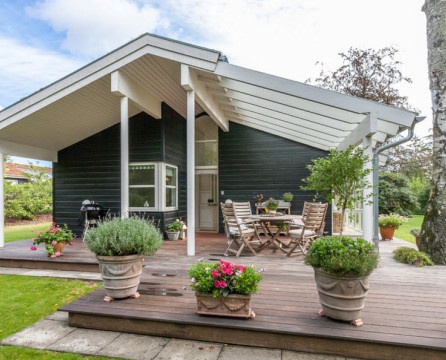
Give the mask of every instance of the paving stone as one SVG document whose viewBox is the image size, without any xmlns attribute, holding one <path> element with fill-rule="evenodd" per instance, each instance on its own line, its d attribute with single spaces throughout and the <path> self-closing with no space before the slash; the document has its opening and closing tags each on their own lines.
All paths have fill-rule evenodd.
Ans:
<svg viewBox="0 0 446 360">
<path fill-rule="evenodd" d="M 191 340 L 171 339 L 158 356 L 156 356 L 155 360 L 217 360 L 221 351 L 223 345 L 219 344 L 212 343 L 206 342 L 200 342 Z"/>
<path fill-rule="evenodd" d="M 301 352 L 289 351 L 285 351 L 285 349 L 282 353 L 282 360 L 345 360 L 345 357 L 341 356 L 328 355 L 322 354 L 317 354 Z"/>
<path fill-rule="evenodd" d="M 228 345 L 223 347 L 223 349 L 218 359 L 219 360 L 232 360 L 236 359 L 245 360 L 281 360 L 281 350 L 279 349 L 256 348 L 245 346 L 234 346 Z"/>
<path fill-rule="evenodd" d="M 113 357 L 120 357 L 128 359 L 147 360 L 154 359 L 163 349 L 170 339 L 161 337 L 139 335 L 131 334 L 121 333 L 113 342 L 97 353 L 97 355 Z"/>
<path fill-rule="evenodd" d="M 44 349 L 68 335 L 74 332 L 76 328 L 69 327 L 67 323 L 61 321 L 57 321 L 46 319 L 44 319 L 23 330 L 4 339 L 0 344 L 7 345 L 14 345 L 35 348 L 40 349 Z"/>
<path fill-rule="evenodd" d="M 80 329 L 76 328 L 73 332 L 48 346 L 46 349 L 50 350 L 75 353 L 91 355 L 95 355 L 102 350 L 119 336 L 120 332 L 94 330 Z"/>
</svg>

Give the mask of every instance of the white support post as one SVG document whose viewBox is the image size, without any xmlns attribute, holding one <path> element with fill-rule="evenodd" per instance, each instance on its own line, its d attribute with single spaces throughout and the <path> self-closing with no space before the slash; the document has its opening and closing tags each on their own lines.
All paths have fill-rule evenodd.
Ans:
<svg viewBox="0 0 446 360">
<path fill-rule="evenodd" d="M 0 161 L 0 178 L 2 179 L 2 183 L 0 187 L 0 240 L 0 247 L 4 247 L 5 243 L 4 236 L 4 183 L 5 179 L 4 174 L 4 154 L 0 153 L 1 160 Z"/>
<path fill-rule="evenodd" d="M 128 97 L 123 96 L 125 97 L 121 97 L 120 108 L 120 116 L 121 124 L 120 128 L 121 132 L 120 136 L 121 166 L 121 218 L 128 217 L 129 209 L 129 127 L 128 104 Z"/>
<path fill-rule="evenodd" d="M 195 256 L 195 94 L 193 90 L 188 90 L 187 93 L 187 220 L 188 231 L 187 240 L 187 256 Z"/>
<path fill-rule="evenodd" d="M 363 206 L 362 229 L 363 227 L 363 238 L 368 241 L 373 242 L 373 216 L 373 204 L 369 203 L 373 198 L 372 196 L 374 189 L 372 188 L 374 187 L 363 189 L 363 195 L 366 200 L 364 201 Z M 367 155 L 369 157 L 369 161 L 364 165 L 367 168 L 373 168 L 373 157 L 372 140 L 372 136 L 368 136 L 363 138 L 363 143 L 364 155 Z M 373 171 L 367 176 L 367 180 L 369 184 L 373 185 Z"/>
</svg>

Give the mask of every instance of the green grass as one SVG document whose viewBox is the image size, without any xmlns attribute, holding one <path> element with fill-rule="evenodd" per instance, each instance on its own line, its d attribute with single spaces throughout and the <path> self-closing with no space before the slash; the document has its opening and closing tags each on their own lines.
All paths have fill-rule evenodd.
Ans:
<svg viewBox="0 0 446 360">
<path fill-rule="evenodd" d="M 33 233 L 32 231 L 44 231 L 50 228 L 51 222 L 46 222 L 44 223 L 39 223 L 28 225 L 19 225 L 9 226 L 5 227 L 5 242 L 7 243 L 26 239 L 30 239 L 35 237 L 35 232 Z"/>
<path fill-rule="evenodd" d="M 102 286 L 102 283 L 89 282 L 54 278 L 34 277 L 11 275 L 0 275 L 0 287 L 2 295 L 0 298 L 0 307 L 2 310 L 0 313 L 0 340 L 19 331 L 29 326 L 42 319 L 48 315 L 55 312 L 58 308 L 77 299 Z M 110 359 L 106 357 L 86 357 L 76 354 L 62 353 L 32 349 L 16 346 L 0 346 L 0 360 L 9 359 Z"/>
<path fill-rule="evenodd" d="M 408 219 L 408 222 L 404 222 L 395 232 L 394 236 L 397 238 L 402 239 L 411 243 L 415 243 L 415 237 L 409 233 L 412 228 L 421 228 L 421 227 L 424 217 L 423 215 L 413 215 L 412 217 Z"/>
</svg>

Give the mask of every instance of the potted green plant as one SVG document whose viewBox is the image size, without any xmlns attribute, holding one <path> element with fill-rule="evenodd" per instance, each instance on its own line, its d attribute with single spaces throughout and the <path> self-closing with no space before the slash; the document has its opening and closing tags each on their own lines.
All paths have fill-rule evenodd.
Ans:
<svg viewBox="0 0 446 360">
<path fill-rule="evenodd" d="M 271 197 L 271 198 L 264 203 L 265 207 L 268 211 L 269 214 L 274 215 L 275 215 L 277 210 L 279 206 L 279 201 Z"/>
<path fill-rule="evenodd" d="M 144 257 L 154 254 L 162 244 L 162 235 L 156 227 L 145 220 L 146 219 L 130 217 L 131 218 L 115 218 L 109 221 L 100 222 L 97 227 L 90 229 L 86 235 L 85 240 L 86 246 L 95 254 L 99 264 L 106 294 L 104 301 L 109 302 L 117 298 L 124 298 L 129 297 L 136 298 L 140 296 L 137 291 L 140 281 Z"/>
<path fill-rule="evenodd" d="M 294 195 L 290 192 L 285 192 L 282 196 L 283 201 L 287 203 L 291 203 L 293 199 Z"/>
<path fill-rule="evenodd" d="M 63 256 L 63 250 L 65 245 L 74 246 L 72 241 L 73 237 L 72 231 L 68 229 L 66 223 L 63 228 L 62 228 L 54 222 L 53 222 L 48 230 L 44 232 L 37 231 L 36 234 L 37 236 L 33 239 L 33 243 L 30 249 L 34 251 L 37 250 L 37 245 L 44 243 L 45 251 L 49 257 L 55 258 L 56 257 Z"/>
<path fill-rule="evenodd" d="M 382 240 L 392 240 L 394 235 L 395 230 L 399 228 L 403 223 L 408 219 L 398 214 L 391 214 L 389 215 L 379 215 L 378 222 L 380 233 Z"/>
<path fill-rule="evenodd" d="M 338 320 L 353 321 L 356 326 L 361 326 L 360 313 L 364 305 L 364 299 L 368 291 L 368 277 L 378 264 L 378 255 L 375 251 L 373 244 L 361 238 L 353 239 L 348 237 L 324 236 L 314 241 L 308 250 L 304 260 L 305 264 L 314 267 L 316 281 L 322 306 L 322 314 Z"/>
<path fill-rule="evenodd" d="M 255 314 L 251 308 L 251 296 L 259 291 L 259 284 L 262 279 L 262 275 L 251 266 L 238 265 L 222 260 L 218 263 L 209 263 L 197 262 L 189 268 L 188 273 L 191 280 L 191 289 L 195 291 L 197 302 L 196 313 L 207 315 L 254 318 Z"/>
<path fill-rule="evenodd" d="M 376 266 L 378 257 L 374 252 L 374 246 L 370 243 L 363 239 L 351 239 L 343 236 L 346 209 L 353 211 L 356 202 L 367 200 L 362 190 L 371 186 L 366 177 L 373 170 L 364 166 L 369 161 L 369 157 L 363 154 L 363 149 L 350 147 L 342 151 L 331 149 L 326 157 L 316 159 L 307 167 L 310 171 L 309 176 L 302 181 L 306 184 L 301 189 L 315 191 L 315 197 L 324 196 L 329 204 L 335 199 L 341 210 L 340 231 L 339 236 L 329 237 L 322 237 L 312 243 L 305 257 L 306 263 L 314 268 L 315 278 L 320 300 L 322 307 L 320 314 L 339 320 L 350 321 L 357 326 L 362 326 L 362 321 L 359 317 L 363 305 L 364 297 L 368 289 L 368 275 Z M 355 270 L 355 266 L 345 266 L 349 264 L 357 264 L 358 251 L 362 251 L 373 266 L 368 267 L 366 272 Z M 335 254 L 334 259 L 338 256 L 340 270 L 334 271 L 328 267 L 324 267 L 321 263 L 311 260 L 315 251 L 320 259 L 328 255 L 330 267 L 335 267 L 336 263 L 332 262 L 329 258 Z M 348 295 L 340 296 L 340 292 L 348 288 L 352 290 Z M 361 299 L 362 305 L 354 303 L 356 298 Z"/>
<path fill-rule="evenodd" d="M 182 231 L 183 227 L 183 223 L 178 219 L 175 220 L 175 221 L 167 225 L 167 229 L 166 232 L 168 240 L 178 240 L 179 238 L 180 232 Z"/>
</svg>

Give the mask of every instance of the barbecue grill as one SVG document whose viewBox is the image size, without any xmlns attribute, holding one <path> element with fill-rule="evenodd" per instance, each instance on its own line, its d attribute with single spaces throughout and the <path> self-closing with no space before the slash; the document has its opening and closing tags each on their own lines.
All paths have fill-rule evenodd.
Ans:
<svg viewBox="0 0 446 360">
<path fill-rule="evenodd" d="M 84 240 L 86 234 L 91 227 L 95 227 L 101 219 L 104 219 L 107 214 L 107 210 L 104 210 L 103 206 L 98 203 L 93 202 L 95 201 L 84 200 L 80 209 L 82 218 L 84 222 L 84 226 L 83 239 Z"/>
</svg>

